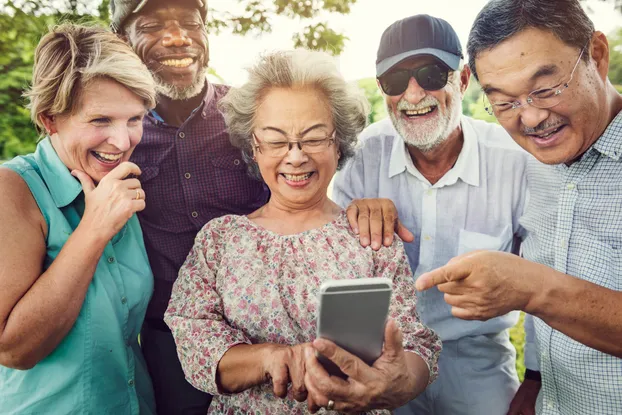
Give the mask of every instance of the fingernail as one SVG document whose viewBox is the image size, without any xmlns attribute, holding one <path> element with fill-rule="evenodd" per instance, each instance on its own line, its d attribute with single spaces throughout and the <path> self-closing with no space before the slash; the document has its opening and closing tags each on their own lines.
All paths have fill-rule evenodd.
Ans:
<svg viewBox="0 0 622 415">
<path fill-rule="evenodd" d="M 353 228 L 353 232 L 357 235 L 359 234 L 359 229 L 357 228 Z"/>
<path fill-rule="evenodd" d="M 364 237 L 362 238 L 361 239 L 361 243 L 365 246 L 369 245 L 369 239 L 365 237 Z"/>
<path fill-rule="evenodd" d="M 384 244 L 385 246 L 389 246 L 391 243 L 391 241 L 389 237 L 386 237 L 384 240 Z"/>
<path fill-rule="evenodd" d="M 374 241 L 372 244 L 372 249 L 376 250 L 380 248 L 380 244 L 378 242 Z"/>
</svg>

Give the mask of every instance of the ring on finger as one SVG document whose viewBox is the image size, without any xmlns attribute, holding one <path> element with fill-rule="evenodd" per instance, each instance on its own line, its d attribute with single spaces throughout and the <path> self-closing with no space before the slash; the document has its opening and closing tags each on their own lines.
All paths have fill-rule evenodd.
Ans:
<svg viewBox="0 0 622 415">
<path fill-rule="evenodd" d="M 326 406 L 326 409 L 329 410 L 333 410 L 335 405 L 335 402 L 332 400 L 328 400 L 328 402 Z"/>
<path fill-rule="evenodd" d="M 141 195 L 140 189 L 136 189 L 136 193 L 135 200 L 140 200 L 142 198 Z"/>
</svg>

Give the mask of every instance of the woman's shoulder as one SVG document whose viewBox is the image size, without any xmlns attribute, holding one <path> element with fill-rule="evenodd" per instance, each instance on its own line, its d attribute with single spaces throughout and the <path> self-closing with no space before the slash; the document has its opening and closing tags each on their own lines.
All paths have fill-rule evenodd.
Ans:
<svg viewBox="0 0 622 415">
<path fill-rule="evenodd" d="M 247 227 L 248 221 L 247 217 L 242 215 L 230 214 L 214 218 L 205 224 L 200 231 L 198 235 L 210 235 L 213 237 L 223 237 L 230 233 L 242 231 Z"/>
</svg>

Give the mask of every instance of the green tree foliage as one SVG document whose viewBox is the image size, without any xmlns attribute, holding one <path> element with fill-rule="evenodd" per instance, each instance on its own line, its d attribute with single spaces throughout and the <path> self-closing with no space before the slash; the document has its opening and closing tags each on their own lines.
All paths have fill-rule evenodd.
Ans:
<svg viewBox="0 0 622 415">
<path fill-rule="evenodd" d="M 109 0 L 0 0 L 0 109 L 2 116 L 0 120 L 0 160 L 34 151 L 38 135 L 30 121 L 22 94 L 31 80 L 34 50 L 41 36 L 53 25 L 62 21 L 93 22 L 107 25 L 109 21 Z M 229 31 L 238 35 L 258 35 L 272 30 L 273 21 L 279 16 L 300 20 L 303 26 L 300 32 L 292 35 L 292 46 L 321 50 L 337 55 L 343 51 L 347 37 L 331 29 L 326 22 L 318 21 L 330 13 L 348 14 L 357 0 L 236 0 L 233 8 L 240 12 L 234 13 L 224 10 L 209 9 L 207 27 L 211 34 Z M 210 76 L 220 78 L 212 70 Z"/>
<path fill-rule="evenodd" d="M 368 118 L 368 123 L 374 123 L 386 117 L 387 113 L 383 96 L 377 85 L 375 78 L 366 78 L 358 81 L 357 84 L 364 92 L 368 101 L 369 101 L 371 108 Z"/>
</svg>

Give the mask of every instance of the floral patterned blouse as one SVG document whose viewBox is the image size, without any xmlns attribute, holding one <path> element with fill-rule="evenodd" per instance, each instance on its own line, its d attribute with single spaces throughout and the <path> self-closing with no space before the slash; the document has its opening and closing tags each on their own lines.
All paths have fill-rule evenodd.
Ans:
<svg viewBox="0 0 622 415">
<path fill-rule="evenodd" d="M 194 246 L 179 273 L 165 317 L 175 339 L 180 360 L 188 381 L 198 389 L 215 395 L 209 410 L 209 414 L 308 414 L 306 402 L 298 403 L 290 394 L 286 399 L 276 398 L 269 383 L 253 387 L 237 394 L 223 395 L 218 389 L 216 381 L 217 365 L 226 351 L 238 344 L 274 343 L 292 345 L 313 341 L 316 333 L 316 299 L 321 283 L 327 280 L 368 277 L 388 277 L 394 282 L 389 316 L 395 319 L 403 333 L 404 350 L 416 353 L 429 365 L 431 382 L 436 378 L 438 357 L 442 344 L 435 333 L 421 323 L 416 312 L 416 296 L 413 279 L 401 240 L 377 251 L 361 247 L 343 211 L 337 219 L 319 228 L 293 235 L 281 235 L 264 229 L 244 216 L 228 215 L 209 221 L 197 235 Z M 373 413 L 385 413 L 389 411 L 373 411 Z"/>
</svg>

